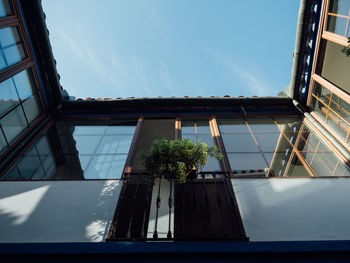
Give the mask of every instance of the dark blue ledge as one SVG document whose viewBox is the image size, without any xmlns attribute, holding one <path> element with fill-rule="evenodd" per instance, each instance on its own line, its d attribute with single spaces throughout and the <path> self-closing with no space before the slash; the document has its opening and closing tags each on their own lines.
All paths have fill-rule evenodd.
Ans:
<svg viewBox="0 0 350 263">
<path fill-rule="evenodd" d="M 92 243 L 82 243 L 78 242 L 74 243 L 0 243 L 0 254 L 91 254 L 154 254 L 152 253 L 163 254 L 168 253 L 185 254 L 189 253 L 193 254 L 230 253 L 305 253 L 332 252 L 350 252 L 350 241 L 287 241 L 283 242 L 114 242 Z"/>
</svg>

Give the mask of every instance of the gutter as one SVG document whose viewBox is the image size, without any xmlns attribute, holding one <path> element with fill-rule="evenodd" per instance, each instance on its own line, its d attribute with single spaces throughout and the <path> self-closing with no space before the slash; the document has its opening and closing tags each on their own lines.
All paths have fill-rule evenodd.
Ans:
<svg viewBox="0 0 350 263">
<path fill-rule="evenodd" d="M 294 53 L 294 61 L 291 76 L 291 80 L 288 94 L 287 95 L 292 98 L 295 99 L 295 90 L 296 78 L 298 74 L 298 68 L 300 57 L 300 48 L 302 40 L 303 31 L 306 2 L 308 0 L 300 0 L 299 12 L 298 17 L 298 21 L 296 33 L 296 37 Z"/>
</svg>

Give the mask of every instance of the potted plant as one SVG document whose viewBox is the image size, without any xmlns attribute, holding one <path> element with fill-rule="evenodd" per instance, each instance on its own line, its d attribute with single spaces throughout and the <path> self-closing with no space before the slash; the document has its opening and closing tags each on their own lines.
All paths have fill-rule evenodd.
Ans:
<svg viewBox="0 0 350 263">
<path fill-rule="evenodd" d="M 208 160 L 208 155 L 212 156 L 221 161 L 223 157 L 216 146 L 209 147 L 207 143 L 199 142 L 195 143 L 189 139 L 182 139 L 168 140 L 164 138 L 162 139 L 153 141 L 153 143 L 147 154 L 142 154 L 143 163 L 146 169 L 151 175 L 152 180 L 157 177 L 160 178 L 177 179 L 179 183 L 184 183 L 190 174 L 193 173 L 199 172 L 201 167 L 205 166 Z"/>
</svg>

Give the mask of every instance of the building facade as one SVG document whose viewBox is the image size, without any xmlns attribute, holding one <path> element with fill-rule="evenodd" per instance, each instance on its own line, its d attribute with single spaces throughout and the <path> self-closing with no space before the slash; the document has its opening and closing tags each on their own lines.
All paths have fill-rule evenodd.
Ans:
<svg viewBox="0 0 350 263">
<path fill-rule="evenodd" d="M 221 248 L 226 253 L 247 251 L 258 253 L 260 244 L 270 244 L 266 247 L 282 252 L 278 246 L 291 242 L 296 251 L 301 251 L 299 241 L 305 246 L 322 241 L 327 245 L 316 248 L 323 252 L 341 239 L 345 247 L 342 251 L 348 251 L 350 235 L 350 192 L 349 143 L 350 59 L 340 52 L 350 36 L 350 2 L 345 0 L 301 1 L 291 85 L 285 97 L 146 98 L 69 100 L 60 86 L 40 1 L 5 0 L 0 3 L 0 168 L 0 241 L 3 245 L 2 253 L 18 252 L 23 244 L 44 243 L 54 244 L 78 242 L 87 248 L 80 253 L 86 252 L 91 248 L 103 248 L 100 253 L 116 253 L 130 240 L 135 247 L 149 246 L 151 251 L 163 240 L 163 246 L 172 245 L 187 253 L 204 252 L 196 245 L 200 241 L 209 252 L 218 253 L 221 249 L 209 242 L 227 241 Z M 154 184 L 147 183 L 147 176 L 139 154 L 148 150 L 154 139 L 187 138 L 217 146 L 224 156 L 222 160 L 211 159 L 195 179 L 179 185 L 175 180 L 158 179 Z M 184 249 L 184 240 L 193 246 L 193 251 Z M 39 254 L 41 246 L 34 248 Z M 165 251 L 175 253 L 166 246 Z M 309 248 L 308 253 L 316 251 Z"/>
</svg>

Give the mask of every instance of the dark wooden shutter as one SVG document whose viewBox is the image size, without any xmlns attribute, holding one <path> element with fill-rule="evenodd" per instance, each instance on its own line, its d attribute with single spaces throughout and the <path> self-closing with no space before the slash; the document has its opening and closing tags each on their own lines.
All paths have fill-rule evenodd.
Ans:
<svg viewBox="0 0 350 263">
<path fill-rule="evenodd" d="M 217 180 L 200 179 L 182 184 L 175 185 L 175 209 L 174 236 L 176 240 L 239 240 L 243 241 L 247 240 L 237 205 L 235 203 L 234 194 L 229 180 Z"/>
</svg>

